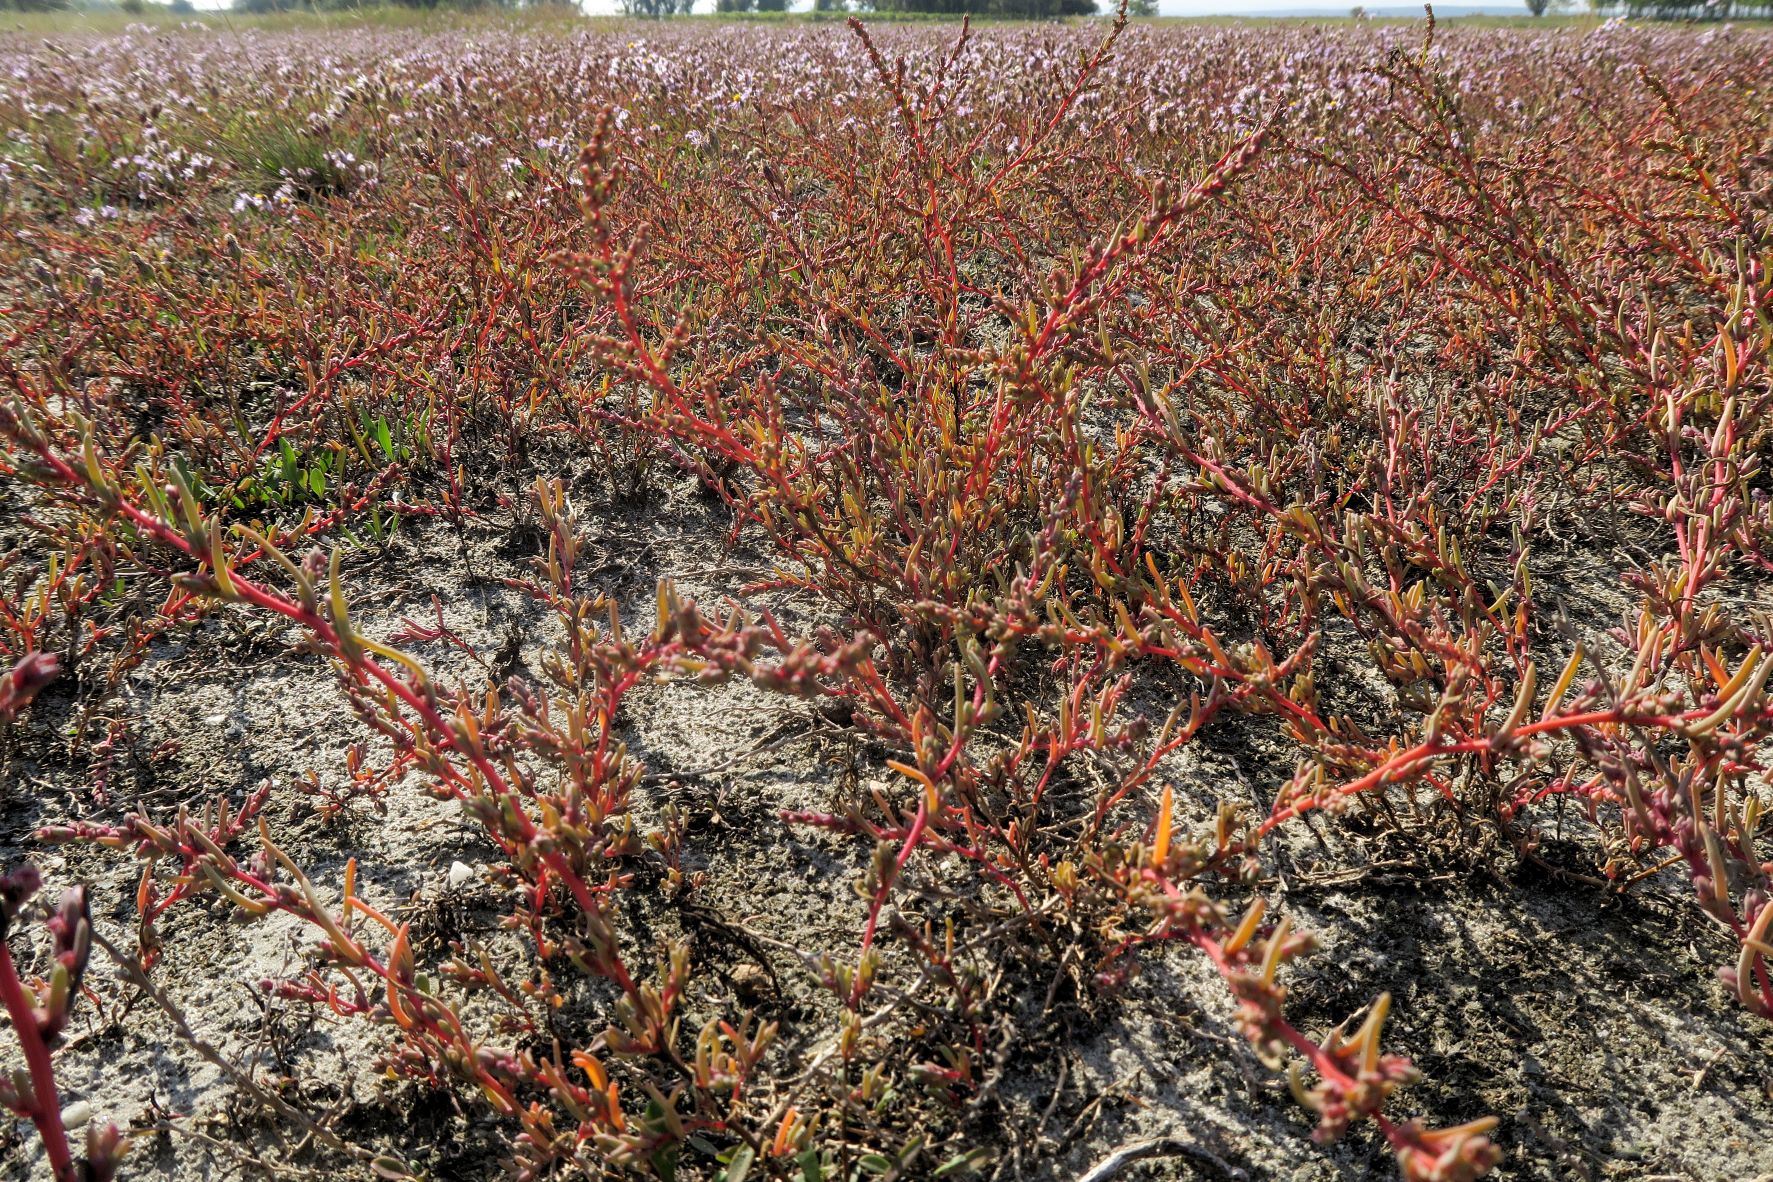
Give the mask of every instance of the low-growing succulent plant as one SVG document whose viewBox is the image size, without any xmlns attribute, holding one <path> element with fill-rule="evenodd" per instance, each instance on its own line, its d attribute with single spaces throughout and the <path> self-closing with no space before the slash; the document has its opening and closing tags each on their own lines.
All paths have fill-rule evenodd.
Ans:
<svg viewBox="0 0 1773 1182">
<path fill-rule="evenodd" d="M 201 896 L 244 921 L 293 916 L 307 934 L 302 967 L 255 982 L 261 995 L 377 1028 L 387 1075 L 489 1113 L 516 1177 L 907 1178 L 999 1170 L 981 1137 L 1018 1013 L 1112 995 L 1164 944 L 1193 949 L 1217 970 L 1238 1029 L 1330 1141 L 1371 1121 L 1411 1182 L 1474 1180 L 1500 1160 L 1498 1120 L 1408 1118 L 1416 1067 L 1384 1044 L 1391 994 L 1315 1038 L 1289 1018 L 1289 969 L 1312 948 L 1269 878 L 1281 841 L 1325 815 L 1476 861 L 1508 856 L 1604 894 L 1675 878 L 1727 951 L 1717 968 L 1747 1023 L 1773 1020 L 1773 864 L 1768 847 L 1773 508 L 1763 467 L 1773 418 L 1768 38 L 1652 30 L 1435 34 L 1414 29 L 1110 30 L 747 29 L 728 38 L 405 33 L 322 53 L 310 38 L 251 33 L 246 74 L 220 74 L 208 38 L 94 44 L 84 77 L 10 42 L 3 122 L 32 129 L 3 168 L 9 293 L 0 315 L 0 505 L 26 543 L 0 563 L 1 738 L 58 675 L 75 705 L 67 735 L 92 757 L 91 809 L 38 832 L 137 862 L 126 980 L 146 992 L 170 951 L 169 916 Z M 266 630 L 325 662 L 360 726 L 338 780 L 304 776 L 292 791 L 330 823 L 416 783 L 476 830 L 490 871 L 449 876 L 451 893 L 496 883 L 505 943 L 428 936 L 421 912 L 373 905 L 357 859 L 329 879 L 299 864 L 272 786 L 127 808 L 106 786 L 134 740 L 123 687 L 165 638 L 207 618 Z M 802 709 L 869 763 L 828 806 L 778 810 L 783 841 L 821 836 L 855 852 L 853 939 L 814 948 L 709 919 L 747 965 L 637 922 L 642 903 L 696 908 L 710 839 L 652 781 L 627 723 L 653 686 L 741 681 Z M 502 653 L 463 638 L 436 607 L 397 626 L 361 607 L 409 517 L 455 536 L 489 521 L 533 551 L 500 575 L 534 623 Z M 645 605 L 598 577 L 585 500 L 622 512 L 682 479 L 760 563 L 701 603 L 668 576 Z M 53 913 L 50 975 L 28 984 L 0 946 L 0 982 L 28 1066 L 3 1099 L 38 1126 L 57 1181 L 114 1172 L 120 1135 L 92 1131 L 83 1167 L 67 1147 L 49 1053 L 81 988 L 93 922 L 79 887 Z M 219 112 L 270 96 L 317 119 L 278 137 L 352 153 L 266 194 L 267 155 L 228 155 Z M 1223 733 L 1259 734 L 1274 755 L 1257 794 L 1188 799 L 1179 756 Z M 416 1171 L 398 1143 L 350 1146 L 319 1124 L 309 1139 L 392 1178 Z M 135 143 L 153 106 L 132 196 L 118 199 L 104 144 Z M 38 884 L 21 870 L 5 886 L 10 921 Z M 1011 969 L 1040 984 L 1006 1001 Z"/>
</svg>

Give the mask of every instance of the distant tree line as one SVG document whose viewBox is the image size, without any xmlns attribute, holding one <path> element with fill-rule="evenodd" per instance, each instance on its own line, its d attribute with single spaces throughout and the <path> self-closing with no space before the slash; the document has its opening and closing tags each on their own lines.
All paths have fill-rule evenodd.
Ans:
<svg viewBox="0 0 1773 1182">
<path fill-rule="evenodd" d="M 951 15 L 986 15 L 1010 18 L 1036 19 L 1095 14 L 1099 10 L 1095 0 L 869 0 L 860 10 L 890 13 Z"/>
<path fill-rule="evenodd" d="M 618 0 L 620 9 L 625 15 L 649 18 L 661 18 L 691 12 L 695 0 Z"/>
<path fill-rule="evenodd" d="M 978 15 L 1017 19 L 1041 19 L 1091 15 L 1100 11 L 1097 0 L 812 0 L 813 10 L 826 13 L 854 12 L 899 15 Z M 453 10 L 538 8 L 555 5 L 565 8 L 576 7 L 576 0 L 230 0 L 233 11 L 256 14 L 296 11 L 340 11 L 384 5 L 399 8 Z M 666 0 L 616 0 L 625 15 L 648 19 L 690 14 L 696 5 L 711 3 L 715 13 L 785 13 L 793 0 Z M 191 0 L 0 0 L 0 11 L 42 11 L 118 9 L 129 13 L 162 7 L 178 15 L 195 11 Z M 1129 0 L 1129 12 L 1135 16 L 1156 16 L 1157 0 Z"/>
<path fill-rule="evenodd" d="M 553 6 L 564 8 L 577 7 L 571 0 L 232 0 L 233 11 L 257 14 L 291 11 L 341 11 L 382 5 L 399 8 L 451 10 L 539 8 Z M 689 9 L 686 1 L 684 11 Z"/>
<path fill-rule="evenodd" d="M 1096 0 L 814 0 L 813 9 L 820 12 L 869 12 L 900 15 L 984 15 L 1015 19 L 1040 19 L 1092 15 L 1099 11 Z M 550 3 L 571 4 L 572 0 L 231 0 L 236 11 L 259 13 L 307 9 L 348 9 L 379 2 L 401 7 L 466 9 L 533 7 Z M 699 0 L 616 0 L 624 15 L 651 19 L 690 14 Z M 791 0 L 711 0 L 717 13 L 786 12 Z M 1129 11 L 1134 15 L 1156 15 L 1156 0 L 1130 0 Z M 10 2 L 53 5 L 59 0 L 0 0 L 0 7 Z"/>
<path fill-rule="evenodd" d="M 978 15 L 1017 19 L 1042 19 L 1093 15 L 1101 10 L 1096 0 L 814 0 L 813 7 L 816 12 L 841 12 L 848 11 L 901 15 Z M 786 11 L 789 0 L 714 0 L 715 12 L 725 13 Z M 678 6 L 674 11 L 687 11 L 682 0 L 622 0 L 624 11 L 639 16 L 671 15 L 673 10 L 666 6 L 675 2 Z M 1156 15 L 1157 0 L 1130 0 L 1129 12 L 1136 16 Z"/>
<path fill-rule="evenodd" d="M 1092 15 L 1099 11 L 1097 0 L 812 0 L 815 12 L 869 12 L 898 15 L 980 15 L 1016 19 L 1042 19 Z M 300 10 L 350 9 L 380 2 L 398 7 L 452 9 L 535 7 L 552 3 L 570 5 L 573 0 L 231 0 L 235 11 L 258 13 Z M 616 0 L 625 15 L 644 18 L 662 18 L 691 13 L 699 0 Z M 719 13 L 786 12 L 792 0 L 711 0 L 714 11 Z M 1129 0 L 1129 12 L 1137 17 L 1156 14 L 1157 0 Z M 0 0 L 0 9 L 12 3 L 20 6 L 63 7 L 68 0 Z"/>
</svg>

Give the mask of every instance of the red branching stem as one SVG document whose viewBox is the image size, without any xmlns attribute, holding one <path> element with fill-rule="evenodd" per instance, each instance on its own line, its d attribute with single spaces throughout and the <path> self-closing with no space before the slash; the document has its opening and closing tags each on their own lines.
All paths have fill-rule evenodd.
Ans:
<svg viewBox="0 0 1773 1182">
<path fill-rule="evenodd" d="M 50 1051 L 40 1034 L 34 1005 L 27 995 L 5 942 L 0 941 L 0 999 L 4 1004 L 25 1059 L 33 1090 L 31 1103 L 25 1113 L 39 1131 L 54 1175 L 58 1182 L 75 1182 L 78 1177 L 63 1122 Z"/>
</svg>

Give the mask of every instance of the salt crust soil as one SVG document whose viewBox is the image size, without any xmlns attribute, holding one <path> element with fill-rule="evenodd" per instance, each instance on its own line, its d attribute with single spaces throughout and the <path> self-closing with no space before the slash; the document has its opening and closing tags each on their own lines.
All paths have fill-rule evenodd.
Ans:
<svg viewBox="0 0 1773 1182">
<path fill-rule="evenodd" d="M 1322 945 L 1291 974 L 1291 1016 L 1309 1033 L 1323 1033 L 1385 990 L 1397 1001 L 1386 1041 L 1425 1072 L 1397 1107 L 1439 1125 L 1496 1113 L 1504 1179 L 1773 1182 L 1773 1033 L 1740 1012 L 1713 974 L 1730 950 L 1723 938 L 1694 940 L 1681 883 L 1619 899 L 1510 863 L 1424 865 L 1381 837 L 1327 826 L 1277 851 L 1274 893 Z M 170 920 L 157 983 L 182 1012 L 185 1031 L 146 998 L 124 1009 L 115 970 L 95 957 L 96 1006 L 86 1005 L 57 1064 L 68 1106 L 139 1131 L 124 1177 L 184 1180 L 265 1177 L 254 1151 L 301 1135 L 261 1116 L 214 1056 L 349 1136 L 386 1141 L 443 1180 L 499 1177 L 496 1141 L 482 1115 L 389 1081 L 377 1070 L 378 1030 L 264 997 L 255 983 L 300 966 L 308 937 L 286 916 L 243 924 L 197 906 Z M 347 858 L 358 859 L 360 892 L 440 940 L 465 933 L 496 941 L 501 898 L 483 838 L 413 780 L 394 787 L 384 806 L 323 825 L 295 785 L 309 772 L 337 783 L 351 743 L 369 741 L 320 662 L 295 650 L 296 634 L 225 613 L 163 641 L 129 682 L 127 706 L 145 720 L 134 748 L 163 756 L 118 768 L 111 790 L 159 815 L 222 794 L 236 799 L 268 780 L 279 834 L 316 883 L 335 891 Z M 830 1032 L 802 965 L 786 950 L 852 952 L 863 906 L 850 888 L 867 850 L 841 838 L 785 826 L 779 811 L 822 807 L 889 772 L 810 707 L 731 684 L 649 686 L 629 700 L 626 737 L 650 768 L 641 813 L 673 799 L 691 814 L 694 858 L 709 878 L 692 911 L 660 898 L 642 919 L 657 936 L 687 935 L 744 1003 L 784 1024 L 783 1055 L 808 1056 Z M 1390 1154 L 1369 1131 L 1324 1149 L 1309 1142 L 1310 1119 L 1237 1036 L 1224 987 L 1204 960 L 1180 950 L 1155 957 L 1117 994 L 1055 1011 L 1002 1049 L 996 1118 L 979 1133 L 1012 1178 L 1074 1179 L 1119 1148 L 1161 1137 L 1174 1152 L 1128 1163 L 1122 1178 L 1362 1179 L 1392 1176 Z M 466 538 L 414 521 L 387 552 L 358 566 L 356 612 L 372 632 L 432 617 L 434 596 L 448 627 L 522 676 L 548 639 L 520 597 L 497 582 L 540 551 L 536 538 L 489 529 Z M 124 859 L 85 849 L 44 850 L 30 841 L 35 825 L 79 815 L 89 769 L 65 750 L 71 700 L 52 690 L 0 745 L 0 856 L 9 864 L 29 852 L 53 885 L 89 882 L 100 931 L 127 940 L 137 873 Z M 643 509 L 611 504 L 589 513 L 588 581 L 642 609 L 663 575 L 705 604 L 733 595 L 757 572 L 755 556 L 722 553 L 710 508 L 686 483 Z M 1261 734 L 1218 733 L 1184 752 L 1173 771 L 1187 815 L 1206 820 L 1222 793 L 1255 793 L 1266 775 Z M 50 1176 L 32 1129 L 10 1121 L 0 1133 L 0 1173 L 35 1180 Z M 434 668 L 474 674 L 465 658 L 437 646 L 422 653 Z M 352 1165 L 314 1152 L 311 1176 L 352 1177 Z"/>
</svg>

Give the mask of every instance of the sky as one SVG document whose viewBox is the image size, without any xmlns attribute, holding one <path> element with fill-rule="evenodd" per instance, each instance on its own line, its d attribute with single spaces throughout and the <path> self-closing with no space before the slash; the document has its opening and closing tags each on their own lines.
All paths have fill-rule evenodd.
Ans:
<svg viewBox="0 0 1773 1182">
<path fill-rule="evenodd" d="M 1326 0 L 1160 0 L 1160 14 L 1167 16 L 1239 15 L 1261 15 L 1265 13 L 1315 11 L 1340 15 L 1346 13 L 1351 5 L 1360 1 L 1369 9 L 1407 9 L 1419 12 L 1420 5 L 1413 5 L 1407 0 Z M 1458 7 L 1462 10 L 1481 7 L 1484 11 L 1507 15 L 1523 14 L 1526 10 L 1521 0 L 1460 0 Z M 587 13 L 607 14 L 618 12 L 616 0 L 582 0 L 582 6 Z M 811 8 L 811 0 L 790 1 L 791 8 Z M 712 8 L 713 0 L 697 0 L 698 11 Z M 1098 0 L 1104 11 L 1113 0 Z"/>
<path fill-rule="evenodd" d="M 1420 14 L 1420 4 L 1405 0 L 1159 0 L 1159 14 L 1166 16 L 1199 16 L 1321 13 L 1340 16 L 1346 14 L 1353 4 L 1362 3 L 1369 11 L 1378 10 L 1389 15 L 1395 13 Z M 1505 15 L 1522 15 L 1525 11 L 1523 0 L 1454 0 L 1453 6 L 1465 14 L 1475 10 Z M 585 13 L 596 15 L 614 14 L 619 11 L 617 0 L 579 0 Z M 232 0 L 194 0 L 198 9 L 220 9 L 229 7 Z M 789 0 L 791 9 L 811 9 L 812 0 Z M 696 0 L 697 11 L 710 11 L 715 0 Z M 1099 6 L 1106 12 L 1115 0 L 1098 0 Z M 1437 3 L 1437 11 L 1448 6 Z"/>
</svg>

